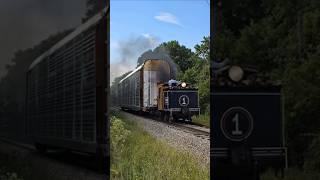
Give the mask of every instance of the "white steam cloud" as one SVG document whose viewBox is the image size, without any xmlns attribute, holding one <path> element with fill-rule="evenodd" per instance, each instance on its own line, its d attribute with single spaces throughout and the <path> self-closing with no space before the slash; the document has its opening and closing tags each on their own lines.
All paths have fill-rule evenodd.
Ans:
<svg viewBox="0 0 320 180">
<path fill-rule="evenodd" d="M 128 39 L 124 41 L 115 42 L 111 42 L 112 49 L 115 49 L 110 53 L 114 53 L 118 56 L 110 56 L 112 57 L 116 57 L 119 59 L 111 59 L 110 70 L 110 83 L 112 83 L 116 77 L 117 77 L 135 68 L 137 64 L 137 61 L 140 55 L 147 50 L 155 48 L 159 43 L 159 39 L 156 37 L 146 33 L 147 34 L 143 34 L 136 36 L 132 36 Z"/>
</svg>

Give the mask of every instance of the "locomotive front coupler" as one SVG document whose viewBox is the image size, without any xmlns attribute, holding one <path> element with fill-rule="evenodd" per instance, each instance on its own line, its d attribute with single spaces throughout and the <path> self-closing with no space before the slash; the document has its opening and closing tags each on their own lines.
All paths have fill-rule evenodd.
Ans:
<svg viewBox="0 0 320 180">
<path fill-rule="evenodd" d="M 252 150 L 251 150 L 250 146 L 247 145 L 246 141 L 241 141 L 243 142 L 234 142 L 229 146 L 228 151 L 229 162 L 233 168 L 232 172 L 239 177 L 244 177 L 249 180 L 259 180 L 260 178 L 260 171 L 258 162 L 254 159 Z"/>
<path fill-rule="evenodd" d="M 191 113 L 189 109 L 190 108 L 183 107 L 185 108 L 181 108 L 181 113 L 184 119 L 188 121 L 191 121 Z"/>
</svg>

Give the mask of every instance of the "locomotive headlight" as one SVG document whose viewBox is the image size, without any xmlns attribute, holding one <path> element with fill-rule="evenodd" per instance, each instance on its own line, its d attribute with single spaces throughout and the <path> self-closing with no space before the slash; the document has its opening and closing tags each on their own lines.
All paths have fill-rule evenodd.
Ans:
<svg viewBox="0 0 320 180">
<path fill-rule="evenodd" d="M 229 70 L 228 74 L 231 80 L 235 81 L 236 82 L 240 81 L 243 77 L 244 73 L 241 67 L 237 66 L 232 66 Z"/>
<path fill-rule="evenodd" d="M 188 85 L 184 82 L 182 82 L 181 86 L 184 87 L 186 87 Z"/>
</svg>

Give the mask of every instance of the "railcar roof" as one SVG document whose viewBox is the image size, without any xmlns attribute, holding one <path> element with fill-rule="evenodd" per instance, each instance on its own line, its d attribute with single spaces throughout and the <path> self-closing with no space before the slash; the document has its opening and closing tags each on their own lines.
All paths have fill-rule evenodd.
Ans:
<svg viewBox="0 0 320 180">
<path fill-rule="evenodd" d="M 41 55 L 35 60 L 32 63 L 29 67 L 29 71 L 30 70 L 43 60 L 42 59 L 51 54 L 55 51 L 60 48 L 67 43 L 86 30 L 90 27 L 96 24 L 102 18 L 109 8 L 109 7 L 110 6 L 106 7 L 100 12 L 82 24 L 78 27 L 71 33 L 57 43 L 48 50 Z"/>
<path fill-rule="evenodd" d="M 141 69 L 142 69 L 142 68 L 144 65 L 144 63 L 139 66 L 133 71 L 126 76 L 122 79 L 120 80 L 119 84 L 123 82 L 121 81 L 123 81 L 129 77 L 133 74 Z"/>
<path fill-rule="evenodd" d="M 134 70 L 122 79 L 120 80 L 118 84 L 123 83 L 121 82 L 128 78 L 136 72 L 140 70 L 144 65 L 147 61 L 152 60 L 162 60 L 160 59 L 148 59 L 144 61 L 144 63 L 139 66 Z"/>
</svg>

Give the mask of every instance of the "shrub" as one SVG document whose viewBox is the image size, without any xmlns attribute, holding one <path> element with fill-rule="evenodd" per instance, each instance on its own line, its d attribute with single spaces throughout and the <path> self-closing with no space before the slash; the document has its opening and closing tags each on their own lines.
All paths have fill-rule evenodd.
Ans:
<svg viewBox="0 0 320 180">
<path fill-rule="evenodd" d="M 130 133 L 130 131 L 126 129 L 123 122 L 119 119 L 114 116 L 112 117 L 111 118 L 111 132 L 110 130 L 111 138 L 111 152 L 112 156 L 111 157 L 111 161 L 115 161 L 120 160 L 120 157 L 125 145 L 126 139 L 127 137 Z"/>
</svg>

